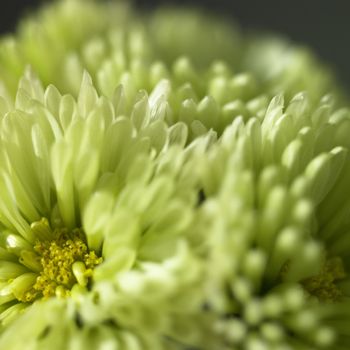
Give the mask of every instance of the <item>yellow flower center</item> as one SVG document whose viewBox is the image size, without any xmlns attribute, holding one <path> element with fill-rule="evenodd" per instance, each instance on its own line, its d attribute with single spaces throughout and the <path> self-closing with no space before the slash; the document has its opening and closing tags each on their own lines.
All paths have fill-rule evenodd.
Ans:
<svg viewBox="0 0 350 350">
<path fill-rule="evenodd" d="M 303 286 L 311 295 L 316 296 L 319 300 L 327 302 L 332 302 L 340 300 L 343 296 L 342 292 L 336 283 L 346 278 L 346 274 L 344 266 L 342 260 L 338 257 L 336 257 L 326 260 L 326 261 L 321 271 L 318 275 L 314 276 L 303 281 Z"/>
<path fill-rule="evenodd" d="M 84 238 L 84 232 L 80 229 L 69 230 L 67 229 L 57 229 L 52 232 L 55 239 L 49 240 L 39 241 L 35 244 L 34 249 L 35 253 L 33 259 L 40 264 L 40 271 L 32 287 L 22 296 L 20 301 L 30 302 L 39 297 L 48 298 L 53 296 L 62 297 L 69 296 L 73 286 L 77 284 L 86 287 L 92 275 L 93 269 L 102 262 L 102 258 L 97 256 L 95 251 L 89 251 Z"/>
</svg>

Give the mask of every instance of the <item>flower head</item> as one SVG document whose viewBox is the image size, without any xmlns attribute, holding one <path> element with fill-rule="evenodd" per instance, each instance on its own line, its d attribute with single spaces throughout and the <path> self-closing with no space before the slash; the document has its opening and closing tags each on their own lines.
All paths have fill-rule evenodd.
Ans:
<svg viewBox="0 0 350 350">
<path fill-rule="evenodd" d="M 349 285 L 349 203 L 348 199 L 350 111 L 339 108 L 343 94 L 335 89 L 331 74 L 306 50 L 275 39 L 246 38 L 229 24 L 197 12 L 172 9 L 141 16 L 124 4 L 74 0 L 62 0 L 47 7 L 21 24 L 17 35 L 1 39 L 0 51 L 0 348 L 9 349 L 201 349 L 344 349 L 349 347 L 350 292 Z"/>
</svg>

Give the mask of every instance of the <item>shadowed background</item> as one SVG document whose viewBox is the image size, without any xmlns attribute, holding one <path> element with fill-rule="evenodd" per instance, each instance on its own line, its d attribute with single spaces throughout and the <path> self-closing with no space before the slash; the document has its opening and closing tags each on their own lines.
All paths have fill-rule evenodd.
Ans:
<svg viewBox="0 0 350 350">
<path fill-rule="evenodd" d="M 225 15 L 233 19 L 245 30 L 261 30 L 281 34 L 299 43 L 307 45 L 315 51 L 318 56 L 332 67 L 339 79 L 349 92 L 350 89 L 350 0 L 344 0 L 236 0 L 132 0 L 136 5 L 145 9 L 151 9 L 157 6 L 166 4 L 179 5 L 196 5 L 216 13 Z M 41 4 L 49 2 L 49 0 L 8 0 L 3 2 L 0 12 L 0 33 L 13 31 L 19 18 L 37 7 Z"/>
</svg>

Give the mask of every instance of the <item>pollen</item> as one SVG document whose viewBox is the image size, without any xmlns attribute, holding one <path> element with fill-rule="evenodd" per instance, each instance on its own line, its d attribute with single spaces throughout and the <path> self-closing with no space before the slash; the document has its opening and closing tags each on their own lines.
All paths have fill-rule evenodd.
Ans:
<svg viewBox="0 0 350 350">
<path fill-rule="evenodd" d="M 79 229 L 70 230 L 66 229 L 56 229 L 53 233 L 56 238 L 52 240 L 39 241 L 35 244 L 34 249 L 40 262 L 41 269 L 35 282 L 31 289 L 25 293 L 22 301 L 31 302 L 39 297 L 46 298 L 55 296 L 60 297 L 65 297 L 69 296 L 73 286 L 78 284 L 86 288 L 91 278 L 93 269 L 102 262 L 102 258 L 97 256 L 96 251 L 89 251 L 85 238 L 83 230 Z"/>
<path fill-rule="evenodd" d="M 341 300 L 343 296 L 342 292 L 336 283 L 346 278 L 346 274 L 344 266 L 342 260 L 338 257 L 336 257 L 326 260 L 326 261 L 321 271 L 318 275 L 314 276 L 303 281 L 303 285 L 306 290 L 312 295 L 318 298 L 319 300 L 327 302 L 333 302 Z"/>
</svg>

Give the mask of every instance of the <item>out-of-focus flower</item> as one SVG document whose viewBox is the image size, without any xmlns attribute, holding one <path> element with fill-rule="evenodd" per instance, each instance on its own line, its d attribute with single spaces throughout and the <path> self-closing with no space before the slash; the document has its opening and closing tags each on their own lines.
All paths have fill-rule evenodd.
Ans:
<svg viewBox="0 0 350 350">
<path fill-rule="evenodd" d="M 77 0 L 64 0 L 51 5 L 21 24 L 15 36 L 3 38 L 0 45 L 0 349 L 31 349 L 211 349 L 283 350 L 288 349 L 347 349 L 349 345 L 350 302 L 349 251 L 350 205 L 347 192 L 350 182 L 349 150 L 350 111 L 338 108 L 343 98 L 341 91 L 336 89 L 331 74 L 307 51 L 276 39 L 246 38 L 228 23 L 193 10 L 168 9 L 141 16 L 124 3 L 107 3 Z"/>
</svg>

